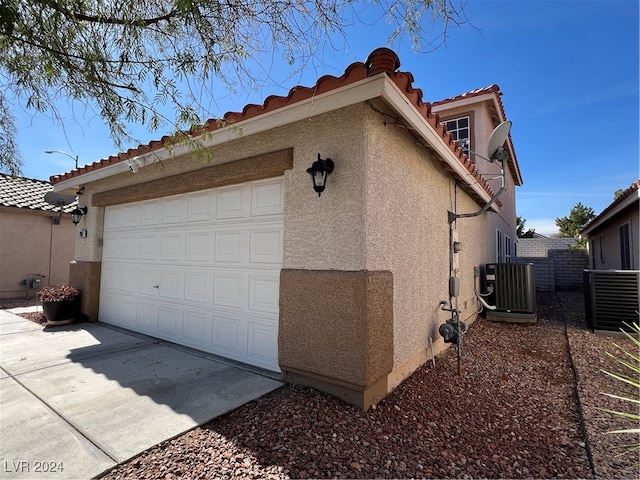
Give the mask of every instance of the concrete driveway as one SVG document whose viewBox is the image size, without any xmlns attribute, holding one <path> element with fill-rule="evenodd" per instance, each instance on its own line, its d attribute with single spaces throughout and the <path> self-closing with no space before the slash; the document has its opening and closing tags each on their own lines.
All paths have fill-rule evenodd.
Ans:
<svg viewBox="0 0 640 480">
<path fill-rule="evenodd" d="M 159 340 L 97 324 L 84 323 L 62 327 L 45 328 L 7 311 L 0 310 L 0 478 L 31 478 L 80 479 L 91 478 L 157 444 L 180 434 L 280 387 L 282 383 L 272 378 L 222 363 L 208 355 Z"/>
</svg>

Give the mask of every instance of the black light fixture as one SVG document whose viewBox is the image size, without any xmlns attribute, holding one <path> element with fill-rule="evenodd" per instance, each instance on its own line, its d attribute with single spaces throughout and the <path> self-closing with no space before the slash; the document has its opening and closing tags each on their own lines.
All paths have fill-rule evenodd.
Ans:
<svg viewBox="0 0 640 480">
<path fill-rule="evenodd" d="M 76 225 L 79 223 L 83 215 L 86 215 L 87 213 L 88 208 L 85 206 L 86 207 L 76 208 L 70 213 L 73 224 Z"/>
<path fill-rule="evenodd" d="M 306 170 L 312 177 L 313 183 L 313 187 L 320 197 L 325 188 L 328 175 L 334 170 L 334 162 L 329 158 L 325 159 L 321 159 L 320 154 L 318 154 L 318 160 L 313 162 L 311 167 Z"/>
</svg>

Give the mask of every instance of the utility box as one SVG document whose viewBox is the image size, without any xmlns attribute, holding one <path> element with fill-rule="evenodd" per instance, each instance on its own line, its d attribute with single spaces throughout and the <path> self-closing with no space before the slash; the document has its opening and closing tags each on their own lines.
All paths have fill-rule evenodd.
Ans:
<svg viewBox="0 0 640 480">
<path fill-rule="evenodd" d="M 537 323 L 536 293 L 534 271 L 534 264 L 494 263 L 486 265 L 485 274 L 485 282 L 486 290 L 491 292 L 487 301 L 490 305 L 495 305 L 496 310 L 487 310 L 486 318 L 490 320 L 520 323 Z"/>
</svg>

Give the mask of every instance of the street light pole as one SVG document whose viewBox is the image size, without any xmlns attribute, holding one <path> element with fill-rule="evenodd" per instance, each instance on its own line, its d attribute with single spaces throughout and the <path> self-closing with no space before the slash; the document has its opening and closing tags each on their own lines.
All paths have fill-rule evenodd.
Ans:
<svg viewBox="0 0 640 480">
<path fill-rule="evenodd" d="M 58 150 L 45 150 L 44 153 L 49 154 L 57 153 L 65 155 L 75 161 L 75 167 L 77 170 L 78 166 L 78 155 L 75 156 L 75 157 L 66 152 Z"/>
</svg>

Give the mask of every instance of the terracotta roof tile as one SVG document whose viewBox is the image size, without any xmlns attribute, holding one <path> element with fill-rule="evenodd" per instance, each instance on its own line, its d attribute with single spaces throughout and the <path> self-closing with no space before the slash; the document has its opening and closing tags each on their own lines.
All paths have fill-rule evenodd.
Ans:
<svg viewBox="0 0 640 480">
<path fill-rule="evenodd" d="M 619 195 L 599 214 L 590 221 L 582 230 L 583 232 L 587 229 L 592 225 L 598 222 L 607 214 L 613 210 L 613 209 L 635 193 L 637 193 L 640 187 L 640 179 L 633 183 Z"/>
<path fill-rule="evenodd" d="M 46 193 L 53 191 L 53 187 L 51 183 L 41 180 L 18 177 L 0 173 L 0 206 L 20 208 L 32 210 L 53 211 L 60 211 L 54 206 L 44 201 L 44 197 Z M 77 202 L 74 202 L 64 208 L 64 213 L 69 213 L 77 206 Z"/>
<path fill-rule="evenodd" d="M 443 139 L 460 162 L 490 196 L 494 192 L 459 146 L 440 123 L 439 116 L 431 111 L 432 104 L 423 101 L 423 94 L 421 89 L 413 87 L 414 76 L 409 72 L 399 72 L 400 60 L 395 52 L 387 48 L 378 48 L 371 53 L 365 62 L 356 62 L 348 66 L 340 77 L 328 75 L 320 77 L 312 87 L 298 86 L 292 88 L 286 96 L 268 96 L 261 105 L 249 104 L 244 107 L 241 112 L 226 112 L 221 119 L 208 119 L 201 128 L 183 133 L 191 136 L 195 136 L 222 128 L 227 125 L 250 119 L 336 89 L 378 74 L 384 73 L 394 82 L 406 97 Z M 75 170 L 51 177 L 51 182 L 55 184 L 81 175 L 94 170 L 163 148 L 170 137 L 164 136 L 159 140 L 152 140 L 146 145 L 139 146 L 101 160 Z M 475 96 L 490 92 L 500 95 L 498 86 L 493 86 L 469 92 L 460 96 L 434 103 L 439 104 L 462 97 Z"/>
</svg>

